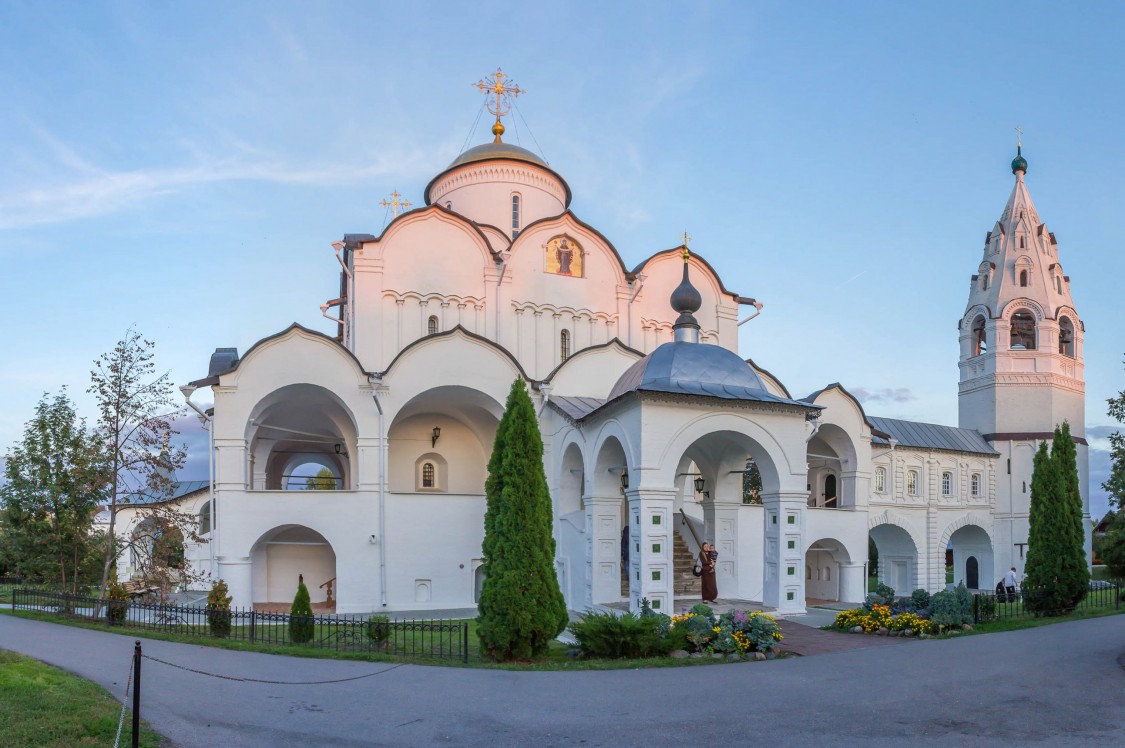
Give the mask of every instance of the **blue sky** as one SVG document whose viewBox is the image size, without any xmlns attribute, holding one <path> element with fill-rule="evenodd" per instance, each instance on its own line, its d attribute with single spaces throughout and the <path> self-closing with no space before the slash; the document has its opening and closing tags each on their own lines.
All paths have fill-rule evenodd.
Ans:
<svg viewBox="0 0 1125 748">
<path fill-rule="evenodd" d="M 524 119 L 510 138 L 543 153 L 574 189 L 573 210 L 613 241 L 629 265 L 673 244 L 684 229 L 733 290 L 766 303 L 762 316 L 742 328 L 741 349 L 801 394 L 839 380 L 874 414 L 956 424 L 957 329 L 983 241 L 1010 193 L 1015 123 L 1023 124 L 1030 194 L 1059 244 L 1079 312 L 1086 323 L 1087 425 L 1095 449 L 1111 431 L 1104 400 L 1125 387 L 1125 312 L 1119 301 L 1123 238 L 1116 159 L 1122 151 L 1122 98 L 1116 94 L 1125 68 L 1125 7 L 1118 4 L 919 3 L 524 3 L 47 3 L 6 1 L 0 9 L 0 306 L 9 320 L 0 377 L 0 446 L 14 442 L 40 394 L 67 384 L 85 412 L 94 415 L 85 392 L 91 361 L 133 325 L 158 342 L 158 363 L 179 383 L 202 376 L 214 346 L 248 346 L 294 321 L 330 332 L 317 307 L 336 293 L 338 269 L 328 244 L 347 232 L 380 232 L 385 216 L 378 202 L 395 189 L 417 204 L 424 187 L 463 147 L 486 141 L 488 121 L 471 130 L 481 99 L 471 84 L 500 65 L 529 93 L 518 101 Z M 1107 468 L 1096 449 L 1090 466 L 1095 487 Z M 1095 489 L 1092 510 L 1105 510 L 1104 495 Z"/>
</svg>

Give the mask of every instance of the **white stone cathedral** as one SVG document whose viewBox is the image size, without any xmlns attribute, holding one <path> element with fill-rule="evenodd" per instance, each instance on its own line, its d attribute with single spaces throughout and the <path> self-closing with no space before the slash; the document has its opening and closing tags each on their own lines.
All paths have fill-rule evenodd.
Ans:
<svg viewBox="0 0 1125 748">
<path fill-rule="evenodd" d="M 960 428 L 873 417 L 837 383 L 804 397 L 796 396 L 765 369 L 737 353 L 737 324 L 762 305 L 729 289 L 702 256 L 675 246 L 628 265 L 608 238 L 570 211 L 571 189 L 559 174 L 528 150 L 504 142 L 498 116 L 494 141 L 466 150 L 426 186 L 423 207 L 396 216 L 379 236 L 349 233 L 334 245 L 341 272 L 338 296 L 325 305 L 339 325 L 335 337 L 294 324 L 242 352 L 218 348 L 207 376 L 184 388 L 187 395 L 204 386 L 212 391 L 213 495 L 200 507 L 210 544 L 191 555 L 207 571 L 228 581 L 236 606 L 288 604 L 302 573 L 316 602 L 342 613 L 472 607 L 480 590 L 486 466 L 507 391 L 515 378 L 525 382 L 536 404 L 545 445 L 544 465 L 553 500 L 557 575 L 570 609 L 650 602 L 666 612 L 688 604 L 691 559 L 705 540 L 718 546 L 718 595 L 787 614 L 801 613 L 809 600 L 861 601 L 865 595 L 869 536 L 879 548 L 878 575 L 901 593 L 945 588 L 949 548 L 954 579 L 985 590 L 1026 557 L 1031 466 L 1034 449 L 1066 418 L 1078 443 L 1083 501 L 1088 513 L 1081 323 L 1053 236 L 1041 221 L 1026 189 L 1024 157 L 1014 160 L 1015 186 L 999 220 L 987 236 L 960 327 Z M 308 465 L 325 470 L 319 490 L 304 490 Z M 761 474 L 761 491 L 744 491 L 744 474 Z"/>
</svg>

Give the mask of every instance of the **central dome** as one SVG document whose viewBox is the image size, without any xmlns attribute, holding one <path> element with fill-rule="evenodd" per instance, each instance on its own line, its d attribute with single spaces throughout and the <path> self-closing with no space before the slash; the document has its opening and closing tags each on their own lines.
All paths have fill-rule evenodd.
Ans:
<svg viewBox="0 0 1125 748">
<path fill-rule="evenodd" d="M 499 159 L 509 159 L 527 162 L 543 167 L 547 167 L 546 163 L 532 152 L 519 146 L 501 142 L 493 142 L 476 146 L 465 151 L 454 160 L 448 168 L 481 161 Z"/>
<path fill-rule="evenodd" d="M 668 342 L 632 365 L 619 379 L 609 395 L 609 401 L 633 391 L 646 391 L 696 395 L 729 399 L 755 400 L 777 402 L 791 402 L 769 394 L 757 373 L 734 352 L 716 345 L 685 342 Z"/>
</svg>

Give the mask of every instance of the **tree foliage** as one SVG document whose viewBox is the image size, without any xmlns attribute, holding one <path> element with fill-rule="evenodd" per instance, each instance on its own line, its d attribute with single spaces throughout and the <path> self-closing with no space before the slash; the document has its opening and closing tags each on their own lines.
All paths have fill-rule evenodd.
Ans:
<svg viewBox="0 0 1125 748">
<path fill-rule="evenodd" d="M 94 361 L 89 392 L 95 396 L 99 413 L 97 432 L 103 446 L 108 473 L 109 542 L 103 560 L 100 599 L 104 597 L 118 548 L 117 517 L 123 507 L 136 507 L 135 527 L 151 526 L 151 532 L 135 533 L 119 540 L 133 549 L 135 558 L 139 560 L 138 575 L 156 577 L 145 581 L 159 585 L 164 600 L 171 583 L 183 580 L 186 564 L 173 569 L 159 563 L 172 556 L 159 554 L 152 534 L 174 537 L 174 531 L 194 542 L 205 542 L 197 536 L 195 516 L 181 512 L 173 503 L 163 502 L 175 486 L 175 470 L 183 465 L 185 454 L 181 448 L 169 447 L 170 437 L 176 433 L 170 422 L 177 412 L 172 399 L 172 386 L 167 373 L 157 374 L 154 361 L 155 344 L 130 328 L 111 350 Z"/>
<path fill-rule="evenodd" d="M 1079 489 L 1075 446 L 1066 422 L 1055 429 L 1053 442 L 1049 451 L 1045 441 L 1041 443 L 1034 459 L 1031 487 L 1030 529 L 1025 579 L 1023 583 L 1026 607 L 1041 615 L 1055 615 L 1072 611 L 1088 592 L 1089 574 L 1085 553 L 1082 520 L 1082 502 Z"/>
<path fill-rule="evenodd" d="M 92 531 L 93 520 L 106 494 L 107 476 L 100 441 L 79 418 L 65 390 L 52 398 L 45 394 L 36 406 L 34 417 L 25 425 L 23 438 L 7 451 L 4 469 L 5 485 L 0 491 L 0 500 L 5 509 L 0 539 L 9 573 L 28 579 L 52 582 L 76 595 L 79 587 L 96 581 L 96 555 L 103 550 L 104 541 L 101 535 Z"/>
<path fill-rule="evenodd" d="M 522 379 L 512 384 L 504 415 L 496 432 L 486 485 L 487 502 L 483 548 L 484 580 L 479 605 L 478 630 L 482 652 L 497 660 L 531 659 L 544 655 L 551 640 L 563 631 L 569 620 L 554 568 L 555 544 L 552 532 L 552 508 L 542 462 L 543 446 L 533 406 Z"/>
<path fill-rule="evenodd" d="M 1109 478 L 1101 485 L 1109 494 L 1111 503 L 1116 504 L 1119 511 L 1125 510 L 1125 435 L 1118 431 L 1109 436 L 1111 459 L 1111 470 Z M 1108 415 L 1121 423 L 1125 423 L 1125 389 L 1116 397 L 1108 399 Z"/>
<path fill-rule="evenodd" d="M 763 486 L 761 473 L 756 463 L 751 458 L 747 463 L 746 469 L 743 472 L 743 504 L 762 504 L 761 492 Z"/>
<path fill-rule="evenodd" d="M 337 482 L 334 474 L 329 468 L 321 468 L 315 476 L 311 476 L 306 479 L 306 483 L 305 490 L 335 490 L 337 487 Z"/>
<path fill-rule="evenodd" d="M 299 575 L 299 585 L 290 612 L 289 629 L 290 639 L 295 643 L 306 643 L 312 640 L 315 629 L 315 622 L 311 605 L 311 598 L 303 579 L 303 575 Z"/>
</svg>

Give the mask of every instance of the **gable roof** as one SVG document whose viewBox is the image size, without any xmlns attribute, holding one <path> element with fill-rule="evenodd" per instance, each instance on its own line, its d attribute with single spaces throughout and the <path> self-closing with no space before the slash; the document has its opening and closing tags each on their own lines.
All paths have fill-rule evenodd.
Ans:
<svg viewBox="0 0 1125 748">
<path fill-rule="evenodd" d="M 867 419 L 874 429 L 895 439 L 898 446 L 993 455 L 999 454 L 983 437 L 978 431 L 942 425 L 868 416 Z M 881 435 L 874 434 L 872 444 L 890 444 Z"/>
<path fill-rule="evenodd" d="M 169 502 L 184 498 L 192 494 L 209 489 L 211 483 L 206 480 L 196 480 L 192 481 L 177 481 L 172 484 L 170 490 L 163 494 L 155 494 L 139 493 L 129 495 L 127 503 L 123 503 L 119 506 L 151 505 Z"/>
</svg>

